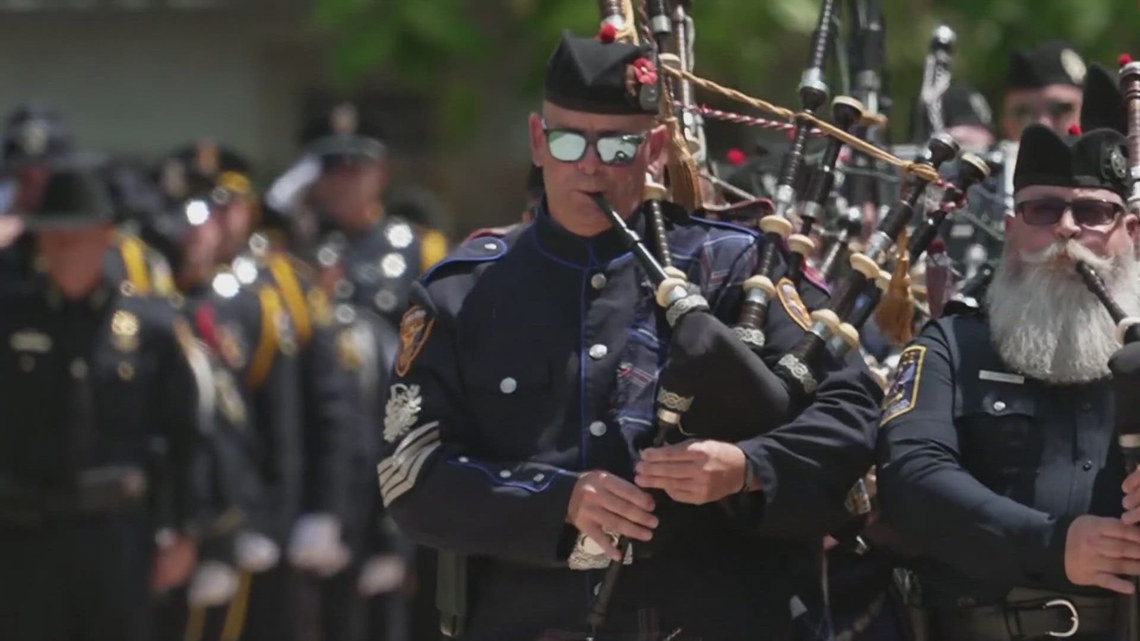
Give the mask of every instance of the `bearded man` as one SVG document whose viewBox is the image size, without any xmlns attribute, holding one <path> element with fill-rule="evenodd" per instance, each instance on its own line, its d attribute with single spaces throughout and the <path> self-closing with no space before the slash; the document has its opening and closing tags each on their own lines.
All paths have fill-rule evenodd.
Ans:
<svg viewBox="0 0 1140 641">
<path fill-rule="evenodd" d="M 1060 136 L 1043 125 L 1031 125 L 1023 135 L 1015 173 L 1015 213 L 1007 219 L 1003 257 L 982 310 L 932 321 L 902 354 L 897 377 L 884 402 L 878 451 L 878 484 L 885 519 L 922 552 L 903 582 L 920 637 L 931 641 L 1039 639 L 1070 637 L 1084 640 L 1107 639 L 1114 633 L 1115 594 L 1131 592 L 1129 577 L 1140 575 L 1140 532 L 1129 515 L 1122 519 L 1124 467 L 1113 431 L 1113 400 L 1108 360 L 1118 348 L 1112 320 L 1075 271 L 1077 260 L 1093 265 L 1127 314 L 1140 315 L 1140 274 L 1136 254 L 1137 217 L 1125 211 L 1127 166 L 1123 135 L 1109 128 Z"/>
</svg>

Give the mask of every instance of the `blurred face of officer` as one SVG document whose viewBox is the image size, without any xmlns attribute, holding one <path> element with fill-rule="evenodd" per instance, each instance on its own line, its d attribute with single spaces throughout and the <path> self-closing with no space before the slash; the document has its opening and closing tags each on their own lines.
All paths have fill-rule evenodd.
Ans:
<svg viewBox="0 0 1140 641">
<path fill-rule="evenodd" d="M 211 204 L 211 219 L 217 219 L 219 230 L 221 234 L 220 245 L 220 259 L 227 261 L 231 260 L 241 253 L 249 237 L 254 218 L 254 203 L 248 196 L 227 192 L 227 194 L 214 200 Z"/>
<path fill-rule="evenodd" d="M 176 279 L 179 287 L 186 288 L 201 284 L 210 278 L 217 264 L 223 260 L 221 249 L 224 238 L 223 223 L 219 216 L 212 215 L 211 206 L 205 200 L 195 199 L 185 204 L 181 215 L 185 216 L 189 224 L 180 241 L 180 254 Z"/>
<path fill-rule="evenodd" d="M 1030 124 L 1038 123 L 1049 127 L 1061 135 L 1065 135 L 1072 124 L 1078 124 L 1082 99 L 1082 90 L 1077 87 L 1061 84 L 1054 84 L 1038 89 L 1017 89 L 1008 91 L 1005 96 L 1002 126 L 1006 138 L 1013 141 L 1019 140 L 1023 129 Z"/>
<path fill-rule="evenodd" d="M 354 228 L 372 222 L 371 218 L 386 186 L 387 172 L 385 163 L 379 160 L 351 157 L 330 157 L 322 160 L 322 173 L 312 187 L 318 208 L 324 213 L 333 217 L 342 227 Z"/>
<path fill-rule="evenodd" d="M 1025 187 L 1015 194 L 1015 215 L 1006 219 L 1003 257 L 987 295 L 992 337 L 1005 363 L 1024 374 L 1056 384 L 1085 382 L 1108 375 L 1107 361 L 1118 347 L 1114 322 L 1074 269 L 1078 260 L 1089 264 L 1101 275 L 1114 299 L 1130 315 L 1140 314 L 1140 267 L 1136 253 L 1137 217 L 1125 213 L 1123 199 L 1112 190 L 1101 188 L 1074 188 L 1038 185 Z"/>
<path fill-rule="evenodd" d="M 533 163 L 543 168 L 544 185 L 549 212 L 553 219 L 572 233 L 586 237 L 593 236 L 609 228 L 610 222 L 591 197 L 591 193 L 601 192 L 616 211 L 625 216 L 631 215 L 642 202 L 646 171 L 662 155 L 666 138 L 665 127 L 656 125 L 652 115 L 611 115 L 572 111 L 545 101 L 541 116 L 532 113 L 529 123 L 530 144 Z"/>
<path fill-rule="evenodd" d="M 47 274 L 68 298 L 78 298 L 90 292 L 103 277 L 104 258 L 111 241 L 113 227 L 111 223 L 93 225 L 61 229 L 43 230 L 36 232 L 38 250 Z"/>
</svg>

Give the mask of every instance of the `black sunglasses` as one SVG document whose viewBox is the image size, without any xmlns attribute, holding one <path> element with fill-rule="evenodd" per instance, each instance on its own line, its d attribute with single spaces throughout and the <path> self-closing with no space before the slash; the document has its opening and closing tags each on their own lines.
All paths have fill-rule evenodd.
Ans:
<svg viewBox="0 0 1140 641">
<path fill-rule="evenodd" d="M 1094 199 L 1080 199 L 1069 201 L 1054 197 L 1045 197 L 1016 203 L 1016 211 L 1027 224 L 1033 226 L 1049 226 L 1057 224 L 1067 210 L 1071 210 L 1075 222 L 1082 227 L 1101 227 L 1111 224 L 1124 210 L 1123 206 L 1116 203 Z"/>
<path fill-rule="evenodd" d="M 549 152 L 553 158 L 562 162 L 576 162 L 582 159 L 590 145 L 594 146 L 599 159 L 603 164 L 613 166 L 628 166 L 634 162 L 638 148 L 647 138 L 647 133 L 616 133 L 601 135 L 590 135 L 574 129 L 548 127 L 544 120 L 542 124 Z"/>
</svg>

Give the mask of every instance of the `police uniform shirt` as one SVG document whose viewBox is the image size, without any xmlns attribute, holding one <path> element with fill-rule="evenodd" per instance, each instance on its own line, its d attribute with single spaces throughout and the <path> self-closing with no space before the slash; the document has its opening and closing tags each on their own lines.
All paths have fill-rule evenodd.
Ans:
<svg viewBox="0 0 1140 641">
<path fill-rule="evenodd" d="M 583 629 L 587 607 L 602 573 L 569 569 L 601 568 L 597 558 L 584 559 L 565 518 L 578 471 L 604 469 L 630 479 L 636 452 L 651 445 L 657 375 L 668 346 L 668 332 L 647 281 L 615 229 L 586 240 L 565 231 L 540 206 L 535 222 L 502 238 L 474 237 L 424 276 L 400 325 L 401 343 L 384 421 L 384 457 L 378 467 L 382 495 L 402 530 L 418 543 L 480 557 L 470 590 L 473 606 L 467 639 L 534 639 L 544 628 Z M 765 489 L 761 503 L 764 525 L 784 532 L 787 543 L 727 535 L 715 527 L 701 544 L 668 559 L 634 563 L 624 571 L 611 613 L 652 606 L 669 619 L 685 621 L 685 634 L 711 639 L 735 639 L 744 625 L 761 635 L 788 629 L 788 564 L 817 557 L 822 514 L 831 512 L 870 464 L 871 431 L 881 393 L 863 368 L 849 368 L 831 376 L 819 390 L 819 400 L 786 426 L 742 445 Z M 757 239 L 745 231 L 695 220 L 669 232 L 674 263 L 699 287 L 719 318 L 735 322 L 741 298 L 740 285 L 756 264 Z M 783 354 L 803 335 L 807 315 L 773 302 L 766 349 Z M 629 225 L 643 231 L 642 215 L 636 213 Z"/>
<path fill-rule="evenodd" d="M 189 362 L 194 349 L 189 329 L 165 299 L 135 294 L 106 277 L 91 294 L 80 300 L 68 300 L 51 284 L 42 284 L 34 294 L 6 301 L 0 324 L 0 482 L 57 491 L 72 491 L 89 470 L 110 466 L 148 466 L 155 443 L 163 443 L 169 476 L 153 496 L 163 508 L 157 518 L 174 527 L 192 527 L 190 463 L 210 427 L 198 409 L 198 381 Z M 123 487 L 127 493 L 145 491 L 145 486 Z"/>
<path fill-rule="evenodd" d="M 297 345 L 298 364 L 301 383 L 298 390 L 304 429 L 302 511 L 332 514 L 343 519 L 356 508 L 349 505 L 348 471 L 362 467 L 350 468 L 350 460 L 360 456 L 361 426 L 357 426 L 359 396 L 353 388 L 353 372 L 362 365 L 345 327 L 335 319 L 323 292 L 314 286 L 311 268 L 284 252 L 268 251 L 260 255 L 242 255 L 234 262 L 233 273 L 245 284 L 261 283 L 276 290 L 289 319 Z"/>
<path fill-rule="evenodd" d="M 343 259 L 346 271 L 345 280 L 337 284 L 334 297 L 351 301 L 360 308 L 377 313 L 395 325 L 408 305 L 408 296 L 411 285 L 417 277 L 442 257 L 445 252 L 439 244 L 443 237 L 434 231 L 420 236 L 411 225 L 398 217 L 391 216 L 362 233 L 348 236 Z"/>
<path fill-rule="evenodd" d="M 896 378 L 886 397 L 879 441 L 878 485 L 885 519 L 928 555 L 919 567 L 923 600 L 933 606 L 982 604 L 1002 599 L 1014 586 L 1044 588 L 1070 593 L 1081 591 L 1066 579 L 1064 563 L 1066 532 L 1075 517 L 1085 514 L 1118 517 L 1121 513 L 1123 462 L 1113 434 L 1113 400 L 1109 380 L 1062 386 L 1052 385 L 1009 371 L 991 345 L 988 325 L 981 313 L 947 317 L 929 324 L 901 355 Z"/>
<path fill-rule="evenodd" d="M 258 507 L 250 509 L 250 522 L 259 531 L 279 543 L 284 541 L 300 508 L 302 440 L 300 408 L 297 391 L 300 385 L 296 339 L 279 295 L 274 289 L 263 285 L 244 287 L 232 271 L 223 269 L 206 285 L 184 293 L 183 311 L 197 333 L 225 366 L 226 377 L 220 379 L 224 385 L 218 389 L 219 410 L 231 416 L 230 421 L 246 423 L 252 428 L 243 433 L 244 446 L 262 487 L 248 492 L 248 496 L 260 496 Z"/>
</svg>

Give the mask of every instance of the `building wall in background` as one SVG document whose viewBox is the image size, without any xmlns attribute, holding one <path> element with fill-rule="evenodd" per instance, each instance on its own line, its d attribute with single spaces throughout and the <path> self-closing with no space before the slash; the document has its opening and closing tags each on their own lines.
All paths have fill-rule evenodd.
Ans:
<svg viewBox="0 0 1140 641">
<path fill-rule="evenodd" d="M 28 0 L 0 0 L 0 114 L 29 99 L 56 106 L 74 128 L 81 146 L 149 160 L 200 136 L 212 136 L 249 157 L 263 183 L 290 165 L 300 146 L 298 135 L 307 115 L 338 93 L 331 89 L 320 38 L 314 33 L 305 4 L 296 0 L 231 2 L 229 8 L 146 9 L 128 10 L 98 6 L 85 9 L 12 11 L 13 3 Z M 516 218 L 522 201 L 527 158 L 525 116 L 530 105 L 519 104 L 512 91 L 494 87 L 495 74 L 488 74 L 489 94 L 494 97 L 481 133 L 461 148 L 443 149 L 432 129 L 435 125 L 435 97 L 407 95 L 386 84 L 379 70 L 356 95 L 384 113 L 385 129 L 401 134 L 393 137 L 393 186 L 415 185 L 436 191 L 452 219 L 452 231 L 458 234 L 480 226 L 503 224 Z"/>
</svg>

